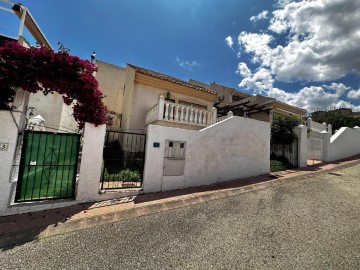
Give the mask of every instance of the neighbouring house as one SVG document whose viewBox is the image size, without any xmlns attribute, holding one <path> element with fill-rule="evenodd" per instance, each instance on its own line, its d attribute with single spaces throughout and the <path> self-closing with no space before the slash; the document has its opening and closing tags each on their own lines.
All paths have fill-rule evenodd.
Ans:
<svg viewBox="0 0 360 270">
<path fill-rule="evenodd" d="M 353 118 L 360 118 L 360 112 L 355 112 L 350 108 L 337 108 L 339 109 L 329 110 L 321 110 L 315 111 L 311 113 L 313 116 L 318 115 L 320 115 L 324 113 L 329 112 L 338 113 L 336 114 L 340 115 Z"/>
<path fill-rule="evenodd" d="M 286 104 L 275 99 L 259 95 L 255 96 L 241 92 L 236 89 L 214 83 L 207 84 L 191 79 L 187 82 L 174 77 L 130 64 L 125 67 L 121 67 L 97 60 L 98 71 L 96 77 L 100 84 L 100 88 L 105 96 L 104 102 L 114 117 L 114 128 L 130 131 L 144 130 L 148 124 L 152 124 L 198 130 L 215 122 L 218 118 L 225 117 L 231 111 L 233 115 L 250 118 L 267 122 L 271 122 L 272 114 L 286 114 L 301 117 L 307 112 L 302 109 Z"/>
<path fill-rule="evenodd" d="M 241 116 L 263 121 L 270 122 L 273 114 L 279 114 L 292 115 L 298 117 L 302 117 L 306 112 L 306 110 L 281 102 L 273 98 L 258 95 L 254 96 L 246 93 L 241 92 L 235 89 L 212 82 L 209 85 L 190 79 L 189 82 L 196 85 L 200 85 L 207 89 L 217 92 L 217 102 L 216 106 L 220 115 L 225 115 L 228 111 L 232 111 L 234 115 Z"/>
</svg>

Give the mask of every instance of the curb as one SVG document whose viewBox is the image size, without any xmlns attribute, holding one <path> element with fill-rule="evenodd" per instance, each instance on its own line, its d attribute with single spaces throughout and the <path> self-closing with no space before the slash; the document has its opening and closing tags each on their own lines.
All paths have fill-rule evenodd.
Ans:
<svg viewBox="0 0 360 270">
<path fill-rule="evenodd" d="M 11 232 L 0 235 L 0 248 L 5 248 L 31 241 L 79 230 L 94 227 L 100 225 L 136 218 L 166 211 L 182 207 L 194 205 L 238 195 L 244 193 L 260 190 L 281 185 L 292 182 L 303 180 L 334 171 L 354 166 L 360 164 L 360 159 L 355 161 L 339 165 L 333 168 L 302 174 L 304 175 L 291 176 L 280 179 L 276 179 L 241 187 L 233 188 L 226 190 L 211 191 L 211 193 L 195 195 L 185 198 L 176 198 L 169 201 L 152 203 L 144 206 L 136 206 L 131 208 L 90 217 L 66 221 L 64 224 L 60 222 L 56 224 L 26 229 L 15 232 Z"/>
</svg>

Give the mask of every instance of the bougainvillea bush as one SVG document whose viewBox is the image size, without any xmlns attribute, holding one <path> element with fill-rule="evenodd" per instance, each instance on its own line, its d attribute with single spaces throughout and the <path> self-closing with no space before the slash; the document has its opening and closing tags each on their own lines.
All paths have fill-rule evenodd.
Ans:
<svg viewBox="0 0 360 270">
<path fill-rule="evenodd" d="M 69 55 L 67 51 L 63 51 L 55 52 L 45 47 L 35 48 L 37 47 L 27 48 L 20 45 L 16 42 L 7 42 L 5 45 L 0 47 L 0 109 L 10 109 L 9 105 L 14 99 L 15 89 L 20 87 L 25 91 L 32 93 L 41 91 L 46 95 L 50 93 L 56 92 L 62 95 L 65 104 L 69 105 L 73 103 L 73 115 L 79 126 L 79 128 L 83 128 L 85 122 L 91 123 L 97 126 L 105 123 L 106 119 L 106 108 L 102 101 L 103 97 L 93 73 L 97 70 L 96 65 L 87 60 L 83 60 L 78 57 Z"/>
</svg>

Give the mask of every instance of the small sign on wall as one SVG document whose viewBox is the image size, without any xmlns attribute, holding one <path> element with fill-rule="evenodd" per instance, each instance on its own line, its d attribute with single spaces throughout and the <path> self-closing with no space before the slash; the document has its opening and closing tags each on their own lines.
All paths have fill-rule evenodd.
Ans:
<svg viewBox="0 0 360 270">
<path fill-rule="evenodd" d="M 158 142 L 154 142 L 153 145 L 154 148 L 159 148 L 160 147 L 160 143 Z"/>
<path fill-rule="evenodd" d="M 8 149 L 9 143 L 1 142 L 0 143 L 0 151 L 7 151 Z"/>
</svg>

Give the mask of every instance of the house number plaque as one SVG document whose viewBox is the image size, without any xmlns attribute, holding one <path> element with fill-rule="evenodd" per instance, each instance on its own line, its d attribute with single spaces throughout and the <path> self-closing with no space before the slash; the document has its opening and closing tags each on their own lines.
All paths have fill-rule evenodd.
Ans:
<svg viewBox="0 0 360 270">
<path fill-rule="evenodd" d="M 9 143 L 0 142 L 0 151 L 7 151 L 8 149 Z"/>
</svg>

